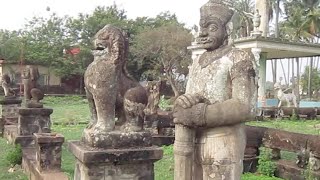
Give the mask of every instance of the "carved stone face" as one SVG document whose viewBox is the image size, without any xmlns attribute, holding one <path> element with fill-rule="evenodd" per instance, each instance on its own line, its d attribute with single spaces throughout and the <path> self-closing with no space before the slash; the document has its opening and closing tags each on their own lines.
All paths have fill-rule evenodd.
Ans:
<svg viewBox="0 0 320 180">
<path fill-rule="evenodd" d="M 201 17 L 200 22 L 200 31 L 199 36 L 197 39 L 197 43 L 202 46 L 202 48 L 209 50 L 213 50 L 219 48 L 223 43 L 227 36 L 227 33 L 225 25 L 217 18 L 213 17 L 207 17 L 203 16 L 205 17 Z"/>
<path fill-rule="evenodd" d="M 108 53 L 114 44 L 115 43 L 123 43 L 124 41 L 123 32 L 119 29 L 118 28 L 111 25 L 106 25 L 105 27 L 98 31 L 94 37 L 93 43 L 95 52 L 99 52 L 100 54 L 104 54 Z"/>
</svg>

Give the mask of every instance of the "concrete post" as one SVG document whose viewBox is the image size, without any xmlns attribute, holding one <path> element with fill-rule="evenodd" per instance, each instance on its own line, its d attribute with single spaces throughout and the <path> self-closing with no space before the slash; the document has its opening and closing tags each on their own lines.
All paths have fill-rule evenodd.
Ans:
<svg viewBox="0 0 320 180">
<path fill-rule="evenodd" d="M 267 37 L 269 32 L 269 10 L 268 3 L 269 5 L 269 0 L 256 0 L 256 4 L 255 8 L 259 11 L 259 13 L 261 16 L 261 23 L 259 29 L 259 30 L 263 32 L 262 35 L 262 36 Z"/>
</svg>

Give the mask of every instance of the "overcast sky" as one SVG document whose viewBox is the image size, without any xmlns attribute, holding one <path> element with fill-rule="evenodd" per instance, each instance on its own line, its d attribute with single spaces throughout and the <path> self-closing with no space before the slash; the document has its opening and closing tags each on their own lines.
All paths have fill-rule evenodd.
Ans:
<svg viewBox="0 0 320 180">
<path fill-rule="evenodd" d="M 24 24 L 34 16 L 42 16 L 47 17 L 54 12 L 61 16 L 67 15 L 70 16 L 75 16 L 81 13 L 90 13 L 98 6 L 108 6 L 116 3 L 118 7 L 125 10 L 128 17 L 132 19 L 141 16 L 145 16 L 154 17 L 161 12 L 168 11 L 177 15 L 179 21 L 186 23 L 188 27 L 192 27 L 194 24 L 198 24 L 199 18 L 199 10 L 201 6 L 207 2 L 207 0 L 2 0 L 0 14 L 0 29 L 16 30 L 22 28 Z M 267 68 L 267 80 L 272 80 L 270 64 L 268 61 Z M 281 67 L 278 64 L 278 77 L 283 76 Z M 287 67 L 287 61 L 284 61 L 284 67 Z M 50 12 L 46 11 L 47 7 L 50 7 Z"/>
<path fill-rule="evenodd" d="M 115 2 L 120 8 L 125 10 L 129 18 L 135 18 L 141 16 L 149 16 L 153 17 L 160 13 L 160 12 L 169 11 L 176 14 L 179 20 L 185 23 L 190 27 L 199 22 L 199 8 L 208 0 L 137 0 L 9 0 L 1 2 L 0 19 L 0 29 L 6 29 L 13 30 L 22 28 L 25 23 L 34 16 L 47 16 L 51 13 L 54 12 L 61 16 L 65 15 L 74 16 L 80 13 L 89 13 L 93 11 L 96 6 L 106 6 L 111 5 Z M 46 7 L 50 7 L 50 12 L 46 11 Z"/>
</svg>

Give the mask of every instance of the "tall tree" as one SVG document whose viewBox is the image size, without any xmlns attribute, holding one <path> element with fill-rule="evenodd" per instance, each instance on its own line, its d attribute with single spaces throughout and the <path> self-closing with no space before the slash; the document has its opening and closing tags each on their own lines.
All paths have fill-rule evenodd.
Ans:
<svg viewBox="0 0 320 180">
<path fill-rule="evenodd" d="M 181 74 L 187 74 L 188 70 L 188 66 L 191 61 L 190 56 L 188 53 L 187 48 L 190 44 L 192 37 L 188 29 L 180 26 L 177 24 L 173 23 L 171 24 L 166 24 L 156 28 L 149 28 L 138 34 L 135 39 L 135 43 L 132 49 L 137 59 L 149 65 L 149 69 L 144 72 L 144 76 L 154 79 L 157 77 L 163 76 L 167 79 L 171 86 L 174 92 L 175 97 L 179 96 L 179 92 L 177 88 L 177 77 Z"/>
<path fill-rule="evenodd" d="M 20 31 L 16 31 L 0 30 L 0 58 L 7 60 L 5 61 L 16 62 L 19 60 L 20 56 L 23 39 L 21 36 L 21 32 Z"/>
<path fill-rule="evenodd" d="M 236 11 L 235 17 L 237 18 L 233 18 L 234 27 L 237 32 L 237 36 L 241 37 L 245 37 L 249 36 L 253 28 L 252 20 L 250 16 L 247 15 L 249 14 L 253 14 L 254 12 L 254 4 L 253 0 L 236 0 L 234 4 L 235 13 Z"/>
</svg>

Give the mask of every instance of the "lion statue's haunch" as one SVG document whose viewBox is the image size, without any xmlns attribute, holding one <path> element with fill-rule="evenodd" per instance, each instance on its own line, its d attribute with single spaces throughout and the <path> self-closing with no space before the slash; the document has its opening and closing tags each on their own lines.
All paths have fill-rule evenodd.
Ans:
<svg viewBox="0 0 320 180">
<path fill-rule="evenodd" d="M 84 75 L 84 81 L 88 100 L 92 117 L 92 119 L 88 127 L 85 131 L 85 139 L 94 146 L 98 142 L 90 142 L 95 141 L 93 136 L 100 136 L 97 134 L 104 134 L 112 131 L 131 132 L 138 132 L 143 130 L 143 111 L 147 102 L 147 93 L 145 89 L 127 73 L 126 65 L 128 50 L 128 38 L 126 34 L 118 28 L 111 25 L 106 25 L 105 27 L 98 31 L 94 38 L 94 49 L 92 52 L 94 56 L 94 60 L 88 67 Z M 100 138 L 104 139 L 107 137 L 102 137 Z"/>
</svg>

